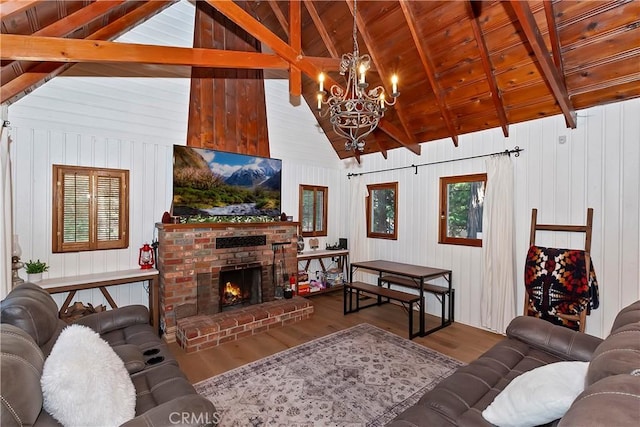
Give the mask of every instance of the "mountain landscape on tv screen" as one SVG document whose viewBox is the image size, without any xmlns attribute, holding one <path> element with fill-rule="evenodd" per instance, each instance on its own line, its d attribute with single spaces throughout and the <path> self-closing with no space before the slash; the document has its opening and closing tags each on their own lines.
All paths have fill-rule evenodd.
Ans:
<svg viewBox="0 0 640 427">
<path fill-rule="evenodd" d="M 202 215 L 207 216 L 242 216 L 247 215 L 258 216 L 262 215 L 275 216 L 280 215 L 281 179 L 282 160 L 174 145 L 173 186 L 173 215 L 178 216 Z"/>
</svg>

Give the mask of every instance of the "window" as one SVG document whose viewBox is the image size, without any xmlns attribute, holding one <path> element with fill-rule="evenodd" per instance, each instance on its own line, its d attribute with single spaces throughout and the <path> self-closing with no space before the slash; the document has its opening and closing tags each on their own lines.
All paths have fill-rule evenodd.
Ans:
<svg viewBox="0 0 640 427">
<path fill-rule="evenodd" d="M 392 183 L 377 184 L 367 185 L 369 195 L 367 198 L 367 237 L 374 238 L 392 239 L 397 240 L 397 191 L 398 185 L 396 181 Z"/>
<path fill-rule="evenodd" d="M 53 165 L 53 253 L 124 248 L 128 248 L 128 189 L 129 171 L 125 170 Z"/>
<path fill-rule="evenodd" d="M 439 233 L 439 243 L 473 246 L 482 246 L 482 218 L 486 179 L 486 173 L 460 176 L 440 177 L 440 210 Z"/>
<path fill-rule="evenodd" d="M 301 226 L 301 235 L 305 237 L 322 236 L 327 236 L 327 212 L 328 188 L 322 186 L 300 185 L 300 196 L 299 215 Z"/>
</svg>

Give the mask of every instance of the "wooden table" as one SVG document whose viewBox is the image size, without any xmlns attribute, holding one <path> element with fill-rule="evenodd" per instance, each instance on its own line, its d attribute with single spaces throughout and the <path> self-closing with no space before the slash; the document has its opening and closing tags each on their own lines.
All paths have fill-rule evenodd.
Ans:
<svg viewBox="0 0 640 427">
<path fill-rule="evenodd" d="M 149 300 L 150 322 L 153 327 L 155 332 L 159 334 L 159 272 L 155 269 L 133 269 L 119 271 L 46 279 L 36 283 L 51 294 L 69 292 L 60 310 L 60 314 L 64 313 L 68 308 L 77 291 L 98 288 L 102 293 L 112 308 L 117 308 L 117 305 L 105 287 L 116 285 L 146 281 L 149 283 Z"/>
<path fill-rule="evenodd" d="M 423 266 L 383 260 L 373 260 L 375 261 L 356 262 L 352 262 L 350 268 L 350 281 L 353 282 L 353 273 L 358 269 L 363 269 L 375 271 L 379 273 L 379 279 L 385 273 L 410 279 L 415 283 L 416 287 L 419 291 L 420 302 L 419 323 L 419 332 L 415 335 L 424 336 L 450 325 L 453 321 L 454 316 L 453 293 L 451 276 L 452 274 L 451 270 L 434 268 Z M 445 310 L 446 298 L 441 299 L 442 309 L 441 325 L 429 330 L 425 330 L 424 292 L 429 292 L 428 287 L 427 280 L 433 279 L 443 277 L 448 283 L 448 307 L 449 309 L 448 318 L 445 318 Z M 378 285 L 381 286 L 380 280 Z"/>
</svg>

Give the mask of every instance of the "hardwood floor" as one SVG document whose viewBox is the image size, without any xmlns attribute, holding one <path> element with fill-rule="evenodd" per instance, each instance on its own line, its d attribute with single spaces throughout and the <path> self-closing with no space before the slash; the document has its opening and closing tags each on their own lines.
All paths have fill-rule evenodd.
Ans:
<svg viewBox="0 0 640 427">
<path fill-rule="evenodd" d="M 407 334 L 407 313 L 401 306 L 386 304 L 379 307 L 372 307 L 353 314 L 343 315 L 342 292 L 335 292 L 316 296 L 311 298 L 315 310 L 311 318 L 288 326 L 274 329 L 257 335 L 226 343 L 214 348 L 194 353 L 186 354 L 175 342 L 169 346 L 189 380 L 194 383 L 297 345 L 361 323 L 368 323 L 406 338 Z M 457 323 L 424 337 L 414 338 L 415 342 L 467 363 L 473 360 L 504 337 L 500 335 Z M 441 319 L 427 315 L 427 328 L 437 325 Z"/>
</svg>

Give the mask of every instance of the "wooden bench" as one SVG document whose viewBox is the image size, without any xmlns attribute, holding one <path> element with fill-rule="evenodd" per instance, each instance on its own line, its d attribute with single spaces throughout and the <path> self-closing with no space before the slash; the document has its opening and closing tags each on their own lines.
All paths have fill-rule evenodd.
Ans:
<svg viewBox="0 0 640 427">
<path fill-rule="evenodd" d="M 454 302 L 455 290 L 447 287 L 435 285 L 426 282 L 423 287 L 424 292 L 428 292 L 434 294 L 441 304 L 441 325 L 433 329 L 427 332 L 432 332 L 442 328 L 452 323 L 454 319 Z M 391 275 L 379 276 L 378 282 L 379 286 L 384 288 L 384 284 L 386 284 L 386 288 L 391 290 L 390 285 L 392 284 L 419 290 L 420 284 L 411 278 Z M 447 296 L 449 299 L 449 308 L 448 319 L 445 315 L 445 309 Z"/>
<path fill-rule="evenodd" d="M 419 335 L 419 333 L 413 333 L 413 304 L 420 301 L 419 295 L 391 289 L 380 286 L 373 285 L 362 282 L 352 282 L 344 284 L 344 315 L 358 311 L 361 309 L 382 304 L 382 298 L 386 298 L 386 303 L 390 300 L 395 300 L 408 305 L 409 327 L 409 339 Z M 361 292 L 374 295 L 378 297 L 376 302 L 364 306 L 360 306 L 360 300 Z M 353 309 L 353 294 L 355 293 L 356 306 Z"/>
</svg>

